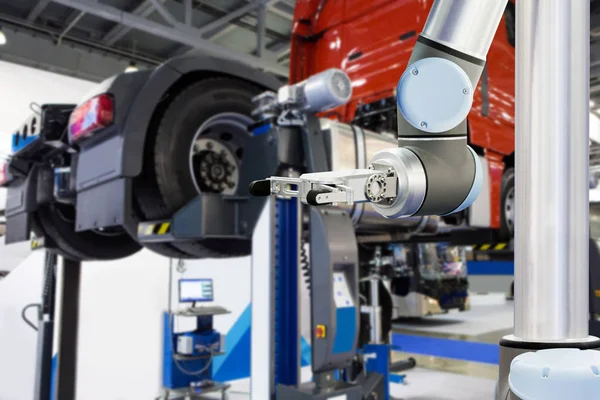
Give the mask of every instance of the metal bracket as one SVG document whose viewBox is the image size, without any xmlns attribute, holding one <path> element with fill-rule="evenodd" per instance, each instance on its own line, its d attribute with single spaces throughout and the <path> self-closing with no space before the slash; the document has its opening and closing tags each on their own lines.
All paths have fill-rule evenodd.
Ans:
<svg viewBox="0 0 600 400">
<path fill-rule="evenodd" d="M 397 175 L 394 170 L 386 165 L 375 164 L 369 169 L 360 169 L 345 171 L 320 172 L 303 174 L 298 178 L 276 176 L 260 181 L 253 182 L 251 189 L 251 194 L 264 196 L 273 195 L 280 195 L 290 197 L 299 197 L 303 203 L 315 206 L 345 204 L 351 205 L 363 202 L 381 203 L 395 199 L 398 194 L 398 184 Z"/>
</svg>

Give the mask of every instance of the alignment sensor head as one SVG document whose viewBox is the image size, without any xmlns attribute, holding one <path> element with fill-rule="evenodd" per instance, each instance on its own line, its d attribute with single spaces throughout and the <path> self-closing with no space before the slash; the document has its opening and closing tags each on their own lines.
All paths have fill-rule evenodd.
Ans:
<svg viewBox="0 0 600 400">
<path fill-rule="evenodd" d="M 335 108 L 345 104 L 350 100 L 352 93 L 351 81 L 343 70 L 332 68 L 310 77 L 303 82 L 303 91 L 305 102 L 306 110 L 310 112 L 321 112 Z"/>
</svg>

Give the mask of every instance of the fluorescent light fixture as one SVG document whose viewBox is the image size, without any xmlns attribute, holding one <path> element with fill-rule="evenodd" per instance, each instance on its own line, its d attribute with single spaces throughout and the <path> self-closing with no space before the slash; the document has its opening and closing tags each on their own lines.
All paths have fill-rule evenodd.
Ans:
<svg viewBox="0 0 600 400">
<path fill-rule="evenodd" d="M 2 29 L 2 27 L 0 27 L 0 46 L 5 45 L 7 43 L 7 39 Z"/>
<path fill-rule="evenodd" d="M 136 64 L 136 63 L 132 61 L 127 67 L 125 70 L 126 73 L 136 72 L 140 70 L 139 69 Z"/>
</svg>

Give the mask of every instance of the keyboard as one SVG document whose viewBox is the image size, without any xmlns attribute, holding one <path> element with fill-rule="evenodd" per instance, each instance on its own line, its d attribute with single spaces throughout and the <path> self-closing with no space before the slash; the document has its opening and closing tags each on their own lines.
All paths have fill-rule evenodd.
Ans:
<svg viewBox="0 0 600 400">
<path fill-rule="evenodd" d="M 200 307 L 190 307 L 186 309 L 179 311 L 178 314 L 185 315 L 199 316 L 202 315 L 214 315 L 227 314 L 231 312 L 220 306 L 202 306 Z"/>
</svg>

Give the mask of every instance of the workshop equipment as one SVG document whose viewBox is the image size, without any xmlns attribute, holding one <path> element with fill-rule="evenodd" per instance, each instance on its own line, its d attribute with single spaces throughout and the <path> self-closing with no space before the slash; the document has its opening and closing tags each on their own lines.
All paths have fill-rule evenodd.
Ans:
<svg viewBox="0 0 600 400">
<path fill-rule="evenodd" d="M 377 300 L 365 311 L 370 314 L 372 343 L 359 350 L 358 341 L 360 327 L 359 270 L 359 259 L 357 235 L 363 214 L 375 213 L 362 207 L 358 213 L 353 207 L 323 207 L 311 210 L 308 216 L 310 257 L 311 333 L 313 381 L 301 384 L 280 382 L 265 389 L 272 396 L 283 399 L 311 399 L 344 396 L 349 399 L 389 399 L 389 382 L 401 382 L 403 377 L 390 374 L 415 366 L 414 360 L 392 364 L 390 360 L 391 346 L 382 343 L 380 329 L 381 310 Z M 301 171 L 325 171 L 336 157 L 332 149 L 339 144 L 339 132 L 354 128 L 342 124 L 334 125 L 304 111 L 312 108 L 304 103 L 309 96 L 302 92 L 306 87 L 329 88 L 333 91 L 339 90 L 342 94 L 331 94 L 325 97 L 343 102 L 349 81 L 342 71 L 327 71 L 312 78 L 310 87 L 305 81 L 291 87 L 284 87 L 278 95 L 266 93 L 256 98 L 258 107 L 256 113 L 262 121 L 251 127 L 256 135 L 271 135 L 285 145 L 284 149 L 295 148 L 295 152 L 279 151 L 281 163 L 297 173 Z M 278 187 L 279 196 L 274 200 L 279 224 L 274 237 L 275 280 L 284 272 L 276 261 L 284 257 L 289 261 L 284 270 L 297 277 L 298 251 L 301 244 L 296 223 L 298 219 L 298 200 L 291 198 L 298 187 L 291 181 Z M 253 195 L 269 195 L 272 185 L 267 181 L 256 181 L 249 187 Z M 372 291 L 371 296 L 378 298 L 377 287 L 379 285 L 381 262 L 369 273 Z M 253 275 L 254 288 L 265 287 L 265 277 Z M 295 288 L 287 288 L 286 298 L 293 297 L 298 283 L 294 281 Z M 253 389 L 253 396 L 264 396 L 266 392 Z M 277 342 L 284 339 L 276 336 L 274 356 L 278 356 Z M 419 223 L 426 227 L 428 220 L 420 218 Z M 292 233 L 278 232 L 284 226 Z M 253 333 L 254 339 L 259 328 L 257 323 Z M 399 220 L 389 220 L 392 227 Z M 264 306 L 273 307 L 273 303 L 266 302 Z M 252 376 L 258 375 L 258 370 L 253 369 Z M 253 339 L 253 349 L 259 346 Z M 284 204 L 286 214 L 281 213 Z M 276 293 L 274 297 L 276 301 L 280 298 Z M 306 165 L 298 164 L 305 159 Z M 275 291 L 281 290 L 276 283 Z M 316 84 L 320 79 L 326 83 Z M 253 308 L 256 303 L 253 293 Z"/>
<path fill-rule="evenodd" d="M 196 303 L 214 302 L 213 280 L 209 279 L 180 279 L 178 283 L 180 304 L 191 303 L 191 306 L 174 312 L 170 310 L 163 314 L 164 347 L 163 358 L 163 381 L 164 399 L 168 399 L 170 393 L 183 394 L 191 398 L 198 398 L 206 393 L 221 392 L 223 397 L 230 385 L 214 381 L 212 377 L 212 365 L 214 358 L 224 354 L 224 337 L 212 327 L 214 316 L 228 314 L 227 310 L 219 306 L 212 305 L 196 307 Z M 175 318 L 187 318 L 195 318 L 196 328 L 190 331 L 175 333 Z"/>
<path fill-rule="evenodd" d="M 371 263 L 372 270 L 369 276 L 370 296 L 369 306 L 363 306 L 361 312 L 365 313 L 369 316 L 370 326 L 370 341 L 359 351 L 365 363 L 364 367 L 367 372 L 375 372 L 379 374 L 383 377 L 384 385 L 384 400 L 390 399 L 390 383 L 404 383 L 405 376 L 398 373 L 416 367 L 416 362 L 414 358 L 398 361 L 392 364 L 391 351 L 401 351 L 400 347 L 390 345 L 388 339 L 383 337 L 382 330 L 382 309 L 379 303 L 379 283 L 382 278 L 382 272 L 383 264 L 381 246 L 376 246 L 375 251 L 374 258 Z"/>
<path fill-rule="evenodd" d="M 532 350 L 564 348 L 595 349 L 600 347 L 600 338 L 589 336 L 588 259 L 589 215 L 588 205 L 589 85 L 589 2 L 555 2 L 541 7 L 535 2 L 517 1 L 517 48 L 521 58 L 517 64 L 517 125 L 516 168 L 519 172 L 516 189 L 522 201 L 516 204 L 516 218 L 527 233 L 516 232 L 515 295 L 515 332 L 501 340 L 500 373 L 496 399 L 518 398 L 508 387 L 511 364 L 515 357 Z M 370 202 L 377 212 L 389 218 L 423 215 L 448 215 L 469 207 L 478 196 L 483 178 L 481 165 L 476 154 L 467 144 L 467 118 L 488 51 L 508 1 L 464 2 L 452 0 L 437 0 L 433 5 L 422 33 L 418 39 L 407 68 L 397 87 L 398 129 L 398 147 L 382 150 L 371 159 L 369 168 L 338 172 L 307 173 L 296 179 L 277 175 L 259 183 L 275 195 L 297 196 L 304 204 L 315 206 Z M 569 375 L 561 382 L 566 386 L 578 384 L 577 375 Z M 554 362 L 560 362 L 560 350 L 547 352 Z M 585 398 L 596 398 L 597 394 L 587 391 Z M 293 184 L 297 190 L 287 190 Z M 548 69 L 550 59 L 555 63 Z M 519 308 L 519 300 L 526 305 Z"/>
</svg>

